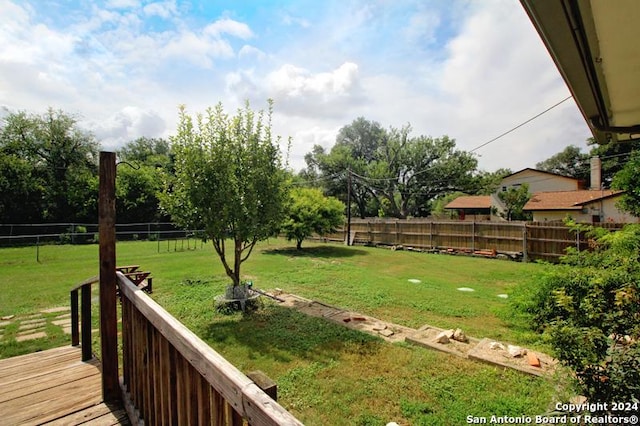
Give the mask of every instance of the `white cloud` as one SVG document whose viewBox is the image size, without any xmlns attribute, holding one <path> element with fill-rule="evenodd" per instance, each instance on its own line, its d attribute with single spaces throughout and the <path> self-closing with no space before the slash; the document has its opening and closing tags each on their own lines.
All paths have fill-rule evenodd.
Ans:
<svg viewBox="0 0 640 426">
<path fill-rule="evenodd" d="M 122 145 L 139 137 L 162 137 L 167 127 L 164 119 L 156 112 L 152 110 L 133 106 L 127 106 L 99 123 L 87 121 L 96 136 L 101 142 L 104 148 L 109 149 L 114 149 Z"/>
<path fill-rule="evenodd" d="M 304 28 L 309 28 L 311 25 L 310 21 L 306 19 L 292 16 L 292 15 L 285 13 L 282 17 L 282 22 L 284 25 L 291 26 L 295 25 Z"/>
<path fill-rule="evenodd" d="M 108 8 L 121 9 L 136 8 L 140 6 L 142 1 L 138 0 L 110 0 L 106 2 L 106 7 Z"/>
<path fill-rule="evenodd" d="M 205 35 L 209 35 L 215 37 L 219 37 L 226 34 L 243 39 L 251 38 L 254 35 L 248 25 L 228 18 L 224 18 L 216 21 L 213 23 L 206 26 L 203 32 Z"/>
<path fill-rule="evenodd" d="M 335 96 L 348 95 L 350 90 L 356 86 L 358 74 L 358 66 L 354 63 L 346 62 L 333 71 L 314 74 L 305 69 L 290 64 L 286 64 L 276 71 L 269 74 L 267 78 L 267 82 L 271 91 L 278 95 L 288 98 L 293 98 L 305 96 L 328 98 Z"/>
<path fill-rule="evenodd" d="M 175 0 L 171 0 L 167 1 L 150 3 L 144 6 L 143 10 L 146 15 L 151 16 L 157 16 L 162 18 L 167 19 L 177 14 L 177 9 Z"/>
<path fill-rule="evenodd" d="M 440 18 L 438 15 L 427 10 L 428 11 L 420 11 L 413 14 L 409 19 L 403 31 L 405 35 L 409 40 L 411 42 L 432 43 L 435 39 L 435 33 L 437 30 L 440 23 Z"/>
<path fill-rule="evenodd" d="M 249 45 L 243 45 L 241 49 L 239 50 L 238 55 L 241 58 L 254 58 L 258 60 L 265 59 L 267 57 L 266 53 L 259 49 L 253 46 Z"/>
</svg>

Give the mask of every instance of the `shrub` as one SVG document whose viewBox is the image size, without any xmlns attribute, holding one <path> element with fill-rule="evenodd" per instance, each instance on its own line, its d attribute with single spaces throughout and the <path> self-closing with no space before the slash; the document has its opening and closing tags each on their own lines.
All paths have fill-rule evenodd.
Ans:
<svg viewBox="0 0 640 426">
<path fill-rule="evenodd" d="M 601 230 L 590 230 L 592 238 L 592 250 L 579 252 L 575 250 L 569 250 L 561 266 L 555 268 L 540 280 L 540 284 L 531 296 L 530 303 L 520 304 L 520 309 L 527 311 L 532 317 L 533 327 L 547 335 L 559 360 L 573 369 L 581 392 L 593 402 L 638 401 L 640 395 L 640 225 L 627 225 L 623 230 L 613 233 L 605 233 Z"/>
</svg>

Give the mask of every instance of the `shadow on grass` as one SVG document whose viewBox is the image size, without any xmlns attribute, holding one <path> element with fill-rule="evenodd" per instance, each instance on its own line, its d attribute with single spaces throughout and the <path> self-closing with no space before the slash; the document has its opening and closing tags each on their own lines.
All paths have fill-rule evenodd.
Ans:
<svg viewBox="0 0 640 426">
<path fill-rule="evenodd" d="M 298 359 L 320 362 L 339 359 L 343 353 L 355 353 L 363 355 L 374 355 L 380 351 L 383 343 L 382 339 L 332 323 L 320 318 L 311 317 L 292 309 L 269 304 L 260 309 L 245 315 L 238 319 L 217 322 L 209 324 L 204 331 L 203 339 L 214 346 L 243 346 L 249 350 L 249 356 L 268 356 L 278 362 L 288 362 Z"/>
<path fill-rule="evenodd" d="M 350 247 L 343 247 L 332 245 L 324 246 L 304 247 L 299 250 L 294 247 L 279 248 L 264 250 L 261 252 L 267 255 L 281 255 L 294 257 L 332 258 L 345 257 L 361 256 L 370 254 L 367 251 Z"/>
</svg>

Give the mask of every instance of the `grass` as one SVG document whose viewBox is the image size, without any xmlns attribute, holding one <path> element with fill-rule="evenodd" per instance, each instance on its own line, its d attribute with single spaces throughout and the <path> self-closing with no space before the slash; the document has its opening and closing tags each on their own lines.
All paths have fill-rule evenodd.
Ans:
<svg viewBox="0 0 640 426">
<path fill-rule="evenodd" d="M 383 425 L 390 421 L 414 424 L 464 424 L 468 415 L 477 416 L 539 414 L 546 411 L 554 398 L 560 398 L 554 382 L 496 368 L 405 344 L 395 344 L 266 302 L 263 308 L 249 314 L 222 315 L 213 309 L 213 296 L 222 293 L 228 281 L 210 246 L 176 253 L 174 247 L 145 242 L 118 243 L 118 264 L 139 264 L 154 275 L 154 299 L 244 372 L 259 369 L 278 382 L 280 402 L 306 424 Z M 539 345 L 535 337 L 509 315 L 506 301 L 496 296 L 529 281 L 533 286 L 533 277 L 545 269 L 542 265 L 410 252 L 394 252 L 382 249 L 305 243 L 306 248 L 300 253 L 281 240 L 272 240 L 259 245 L 250 259 L 243 265 L 244 277 L 263 289 L 276 288 L 364 313 L 381 319 L 416 328 L 426 323 L 442 327 L 460 327 L 473 337 L 489 337 L 514 343 Z M 46 246 L 40 248 L 41 264 L 35 263 L 35 248 L 0 249 L 0 315 L 29 313 L 43 308 L 68 304 L 68 288 L 97 272 L 97 246 Z M 0 357 L 7 356 L 8 345 L 14 353 L 21 343 L 0 343 Z M 471 293 L 459 292 L 458 286 L 476 289 Z M 419 279 L 421 283 L 410 283 L 408 279 Z"/>
</svg>

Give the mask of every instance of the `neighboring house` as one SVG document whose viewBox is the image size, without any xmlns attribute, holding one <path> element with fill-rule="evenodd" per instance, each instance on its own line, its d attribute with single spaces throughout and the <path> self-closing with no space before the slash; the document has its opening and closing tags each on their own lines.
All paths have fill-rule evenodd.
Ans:
<svg viewBox="0 0 640 426">
<path fill-rule="evenodd" d="M 530 168 L 526 168 L 510 175 L 506 176 L 502 181 L 497 191 L 491 195 L 491 206 L 493 206 L 497 216 L 492 216 L 492 219 L 500 220 L 500 217 L 506 212 L 506 207 L 498 195 L 501 192 L 505 192 L 511 188 L 519 187 L 525 184 L 528 185 L 528 189 L 531 194 L 544 191 L 576 191 L 580 189 L 581 183 L 578 179 Z"/>
<path fill-rule="evenodd" d="M 581 190 L 577 191 L 536 192 L 524 207 L 524 211 L 533 212 L 533 221 L 563 221 L 568 215 L 577 222 L 588 223 L 608 222 L 625 223 L 637 222 L 640 220 L 627 213 L 619 211 L 616 205 L 624 191 L 604 190 Z"/>
<path fill-rule="evenodd" d="M 459 220 L 469 220 L 473 221 L 484 220 L 490 220 L 491 212 L 491 196 L 460 196 L 445 206 L 444 209 L 449 210 L 454 210 L 457 212 Z"/>
<path fill-rule="evenodd" d="M 639 222 L 639 219 L 619 210 L 616 205 L 624 191 L 605 190 L 601 189 L 601 160 L 594 156 L 591 160 L 590 190 L 583 189 L 584 184 L 577 179 L 548 172 L 527 168 L 507 176 L 503 179 L 496 192 L 490 196 L 461 196 L 446 205 L 445 209 L 458 211 L 458 215 L 461 220 L 504 220 L 503 215 L 505 207 L 499 197 L 499 193 L 526 184 L 532 196 L 525 205 L 523 210 L 533 213 L 533 221 L 563 221 L 568 215 L 578 222 L 587 222 L 591 223 L 604 222 L 631 223 Z"/>
</svg>

